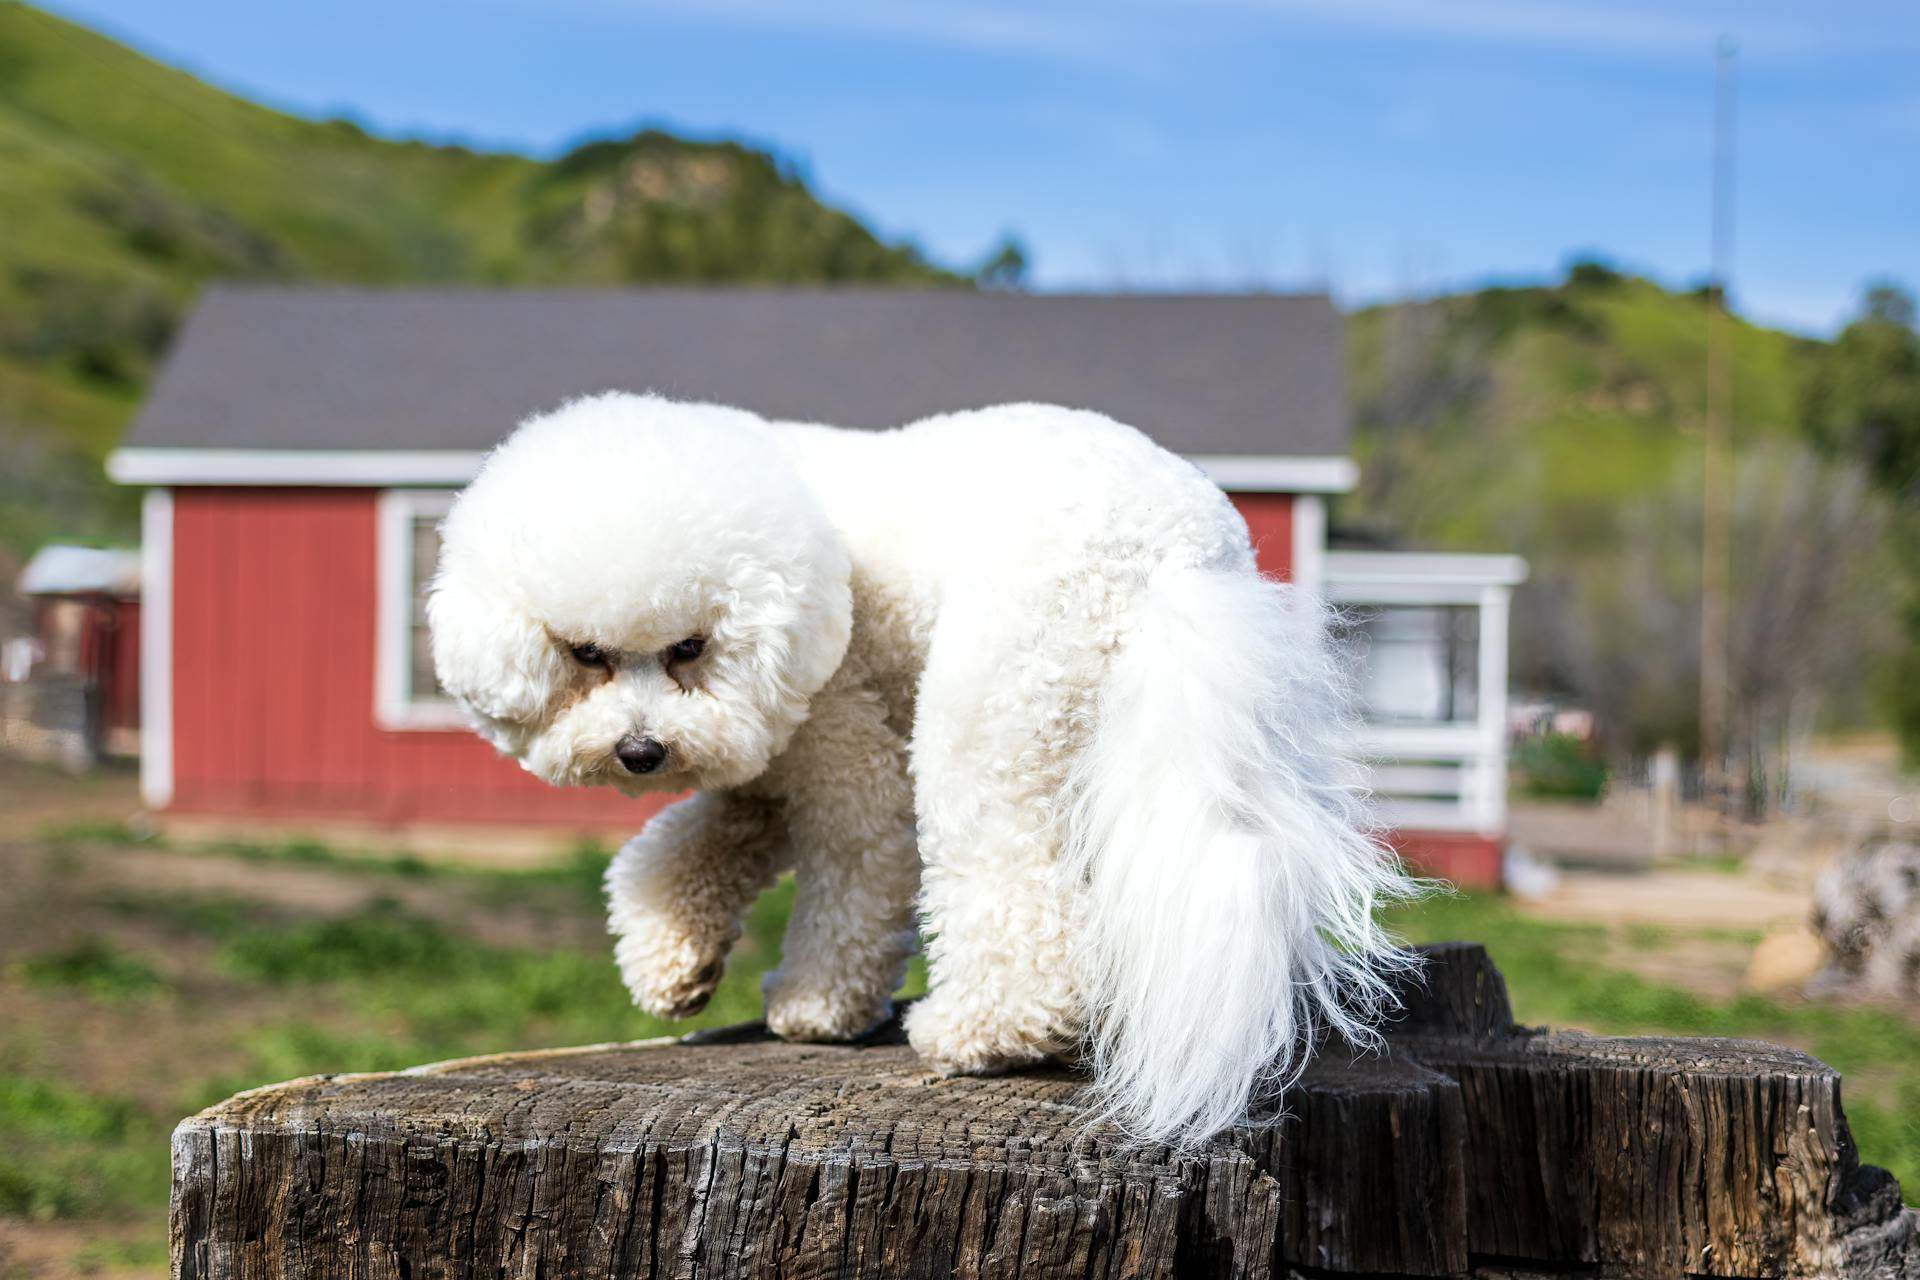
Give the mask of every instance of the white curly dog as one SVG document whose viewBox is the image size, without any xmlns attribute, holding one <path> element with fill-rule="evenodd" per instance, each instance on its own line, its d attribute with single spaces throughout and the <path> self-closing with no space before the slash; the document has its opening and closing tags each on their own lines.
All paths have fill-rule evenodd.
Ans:
<svg viewBox="0 0 1920 1280">
<path fill-rule="evenodd" d="M 1239 1120 L 1253 1099 L 1290 1083 L 1320 1027 L 1365 1044 L 1407 957 L 1375 923 L 1374 906 L 1409 889 L 1396 861 L 1370 834 L 1352 768 L 1340 752 L 1343 684 L 1318 604 L 1257 572 L 1244 520 L 1201 471 L 1096 413 L 1025 404 L 958 413 L 879 434 L 767 421 L 738 409 L 611 392 L 530 419 L 494 451 L 448 515 L 429 610 L 437 675 L 485 738 L 551 784 L 698 792 L 661 813 L 621 850 L 607 876 L 618 965 L 640 1008 L 670 1018 L 702 1008 L 756 894 L 789 867 L 798 883 L 781 966 L 764 981 L 768 1026 L 789 1040 L 849 1041 L 887 1019 L 920 923 L 927 939 L 930 992 L 906 1014 L 910 1043 L 938 1072 L 987 1074 L 1054 1057 L 1086 1058 L 1109 1111 L 1141 1139 L 1190 1144 Z"/>
</svg>

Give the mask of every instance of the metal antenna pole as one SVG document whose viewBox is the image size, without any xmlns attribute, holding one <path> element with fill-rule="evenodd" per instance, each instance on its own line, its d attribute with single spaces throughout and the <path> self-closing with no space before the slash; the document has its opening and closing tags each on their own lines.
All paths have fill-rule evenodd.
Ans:
<svg viewBox="0 0 1920 1280">
<path fill-rule="evenodd" d="M 1700 689 L 1700 757 L 1707 802 L 1724 809 L 1732 798 L 1728 768 L 1729 657 L 1728 628 L 1729 557 L 1729 504 L 1732 473 L 1730 414 L 1732 396 L 1729 303 L 1733 224 L 1734 122 L 1737 49 L 1730 38 L 1722 38 L 1716 50 L 1711 227 L 1711 286 L 1708 292 L 1706 416 L 1703 467 L 1703 500 Z"/>
</svg>

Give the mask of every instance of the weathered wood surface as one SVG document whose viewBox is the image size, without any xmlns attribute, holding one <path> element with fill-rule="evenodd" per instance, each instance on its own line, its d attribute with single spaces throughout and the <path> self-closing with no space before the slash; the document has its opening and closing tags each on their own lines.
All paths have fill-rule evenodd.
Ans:
<svg viewBox="0 0 1920 1280">
<path fill-rule="evenodd" d="M 385 1075 L 316 1077 L 243 1094 L 183 1123 L 174 1137 L 173 1260 L 180 1277 L 949 1276 L 1003 1277 L 1273 1276 L 1290 1274 L 1920 1277 L 1920 1229 L 1887 1174 L 1858 1164 L 1841 1110 L 1838 1076 L 1810 1057 L 1774 1046 L 1725 1040 L 1609 1039 L 1513 1028 L 1503 981 L 1479 947 L 1439 946 L 1383 1057 L 1324 1049 L 1281 1114 L 1241 1128 L 1192 1155 L 1130 1146 L 1086 1111 L 1077 1074 L 1053 1068 L 988 1079 L 930 1078 L 892 1030 L 856 1047 L 785 1045 L 753 1026 L 676 1041 L 498 1056 Z"/>
</svg>

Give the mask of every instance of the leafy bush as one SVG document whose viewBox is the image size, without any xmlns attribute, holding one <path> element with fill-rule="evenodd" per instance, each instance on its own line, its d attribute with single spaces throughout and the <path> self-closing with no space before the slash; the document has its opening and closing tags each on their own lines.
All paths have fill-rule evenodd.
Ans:
<svg viewBox="0 0 1920 1280">
<path fill-rule="evenodd" d="M 1514 753 L 1513 762 L 1523 792 L 1533 796 L 1596 800 L 1604 793 L 1608 775 L 1605 764 L 1593 756 L 1586 743 L 1571 735 L 1551 733 L 1523 741 Z"/>
<path fill-rule="evenodd" d="M 1566 283 L 1569 288 L 1593 290 L 1607 289 L 1621 284 L 1625 279 L 1622 273 L 1603 260 L 1593 257 L 1575 259 L 1569 264 Z"/>
</svg>

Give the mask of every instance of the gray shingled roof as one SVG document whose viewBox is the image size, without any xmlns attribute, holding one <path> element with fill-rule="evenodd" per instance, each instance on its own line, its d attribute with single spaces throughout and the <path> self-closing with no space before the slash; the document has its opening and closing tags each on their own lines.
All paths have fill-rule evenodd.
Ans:
<svg viewBox="0 0 1920 1280">
<path fill-rule="evenodd" d="M 210 288 L 193 313 L 126 444 L 140 448 L 407 450 L 481 450 L 498 441 L 521 417 L 575 395 L 612 388 L 736 403 L 770 416 L 880 429 L 938 412 L 1022 399 L 1103 410 L 1186 454 L 1346 455 L 1348 432 L 1340 320 L 1326 296 L 1057 296 L 957 291 L 692 289 L 579 291 L 394 290 L 229 286 Z"/>
</svg>

